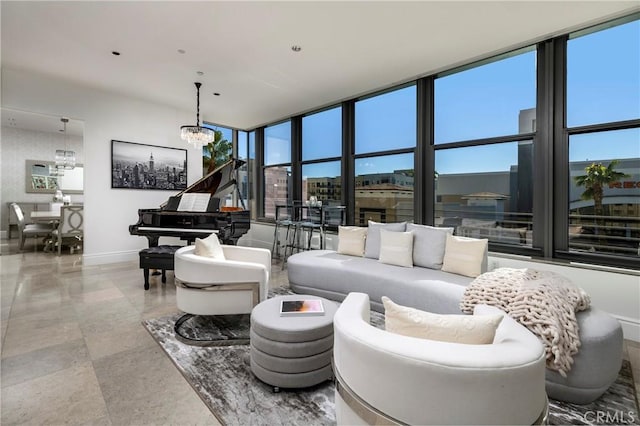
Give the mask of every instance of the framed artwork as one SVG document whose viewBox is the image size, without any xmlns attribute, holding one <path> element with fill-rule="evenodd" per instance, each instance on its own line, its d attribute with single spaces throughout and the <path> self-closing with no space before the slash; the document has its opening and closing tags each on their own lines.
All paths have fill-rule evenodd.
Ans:
<svg viewBox="0 0 640 426">
<path fill-rule="evenodd" d="M 182 149 L 112 140 L 111 150 L 112 188 L 163 190 L 182 190 L 187 188 L 187 149 Z"/>
</svg>

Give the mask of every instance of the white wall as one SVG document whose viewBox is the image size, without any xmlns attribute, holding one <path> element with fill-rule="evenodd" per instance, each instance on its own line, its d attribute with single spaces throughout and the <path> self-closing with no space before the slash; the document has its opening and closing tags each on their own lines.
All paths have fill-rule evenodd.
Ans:
<svg viewBox="0 0 640 426">
<path fill-rule="evenodd" d="M 179 126 L 193 121 L 193 111 L 183 111 L 167 106 L 152 103 L 75 84 L 43 75 L 2 68 L 2 107 L 45 114 L 68 117 L 84 121 L 85 211 L 85 229 L 84 264 L 92 264 L 135 259 L 139 250 L 147 246 L 147 241 L 144 237 L 130 236 L 128 226 L 137 222 L 137 208 L 156 208 L 176 191 L 111 189 L 110 151 L 111 139 L 163 146 L 187 148 L 179 136 Z M 188 155 L 188 183 L 192 183 L 202 176 L 201 153 L 189 148 Z M 6 148 L 2 147 L 0 163 L 4 168 Z"/>
</svg>

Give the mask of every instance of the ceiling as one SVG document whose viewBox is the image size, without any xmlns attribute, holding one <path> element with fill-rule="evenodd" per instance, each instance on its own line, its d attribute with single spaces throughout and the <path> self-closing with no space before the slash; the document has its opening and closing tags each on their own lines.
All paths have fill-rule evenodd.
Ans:
<svg viewBox="0 0 640 426">
<path fill-rule="evenodd" d="M 295 2 L 139 1 L 3 1 L 1 5 L 2 67 L 42 73 L 88 86 L 178 108 L 195 113 L 195 81 L 202 81 L 201 117 L 212 123 L 243 129 L 248 129 L 449 68 L 477 59 L 640 10 L 639 1 L 517 1 L 367 2 L 299 1 Z M 301 52 L 292 52 L 291 45 L 301 45 Z"/>
<path fill-rule="evenodd" d="M 2 108 L 0 113 L 2 117 L 2 125 L 14 128 L 24 129 L 52 133 L 63 134 L 64 130 L 64 125 L 60 117 L 22 111 L 6 108 Z M 79 120 L 69 119 L 66 128 L 66 135 L 83 137 L 83 131 L 84 123 Z"/>
</svg>

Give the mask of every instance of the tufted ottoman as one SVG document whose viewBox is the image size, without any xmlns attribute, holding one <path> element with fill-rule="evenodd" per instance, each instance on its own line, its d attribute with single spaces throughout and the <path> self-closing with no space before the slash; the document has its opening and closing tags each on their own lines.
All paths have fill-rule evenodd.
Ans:
<svg viewBox="0 0 640 426">
<path fill-rule="evenodd" d="M 144 249 L 139 252 L 139 267 L 143 269 L 144 279 L 144 289 L 149 290 L 149 269 L 162 269 L 162 282 L 166 284 L 166 270 L 174 270 L 174 257 L 176 250 L 183 246 L 167 245 L 161 245 L 159 246 L 151 247 Z"/>
<path fill-rule="evenodd" d="M 255 306 L 251 313 L 250 340 L 250 360 L 252 373 L 262 381 L 273 386 L 276 392 L 281 388 L 301 388 L 315 385 L 333 377 L 331 364 L 333 343 L 333 317 L 338 307 L 337 303 L 316 296 L 300 295 L 290 295 L 271 298 Z M 280 301 L 282 300 L 321 299 L 326 313 L 320 316 L 284 317 L 280 315 Z"/>
<path fill-rule="evenodd" d="M 546 369 L 546 388 L 548 397 L 559 400 L 579 404 L 587 404 L 601 396 L 617 378 L 622 362 L 623 340 L 623 334 L 620 322 L 607 313 L 592 307 L 586 311 L 578 312 L 576 316 L 578 322 L 581 346 L 578 352 L 574 357 L 574 362 L 566 378 L 555 371 Z"/>
</svg>

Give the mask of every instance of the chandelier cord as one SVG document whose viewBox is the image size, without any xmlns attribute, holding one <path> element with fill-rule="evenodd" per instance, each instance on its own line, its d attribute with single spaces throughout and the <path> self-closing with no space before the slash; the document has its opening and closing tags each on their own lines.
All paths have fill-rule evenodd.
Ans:
<svg viewBox="0 0 640 426">
<path fill-rule="evenodd" d="M 200 127 L 199 114 L 200 96 L 200 91 L 201 83 L 197 82 L 195 84 L 197 88 L 197 119 L 196 126 Z"/>
</svg>

